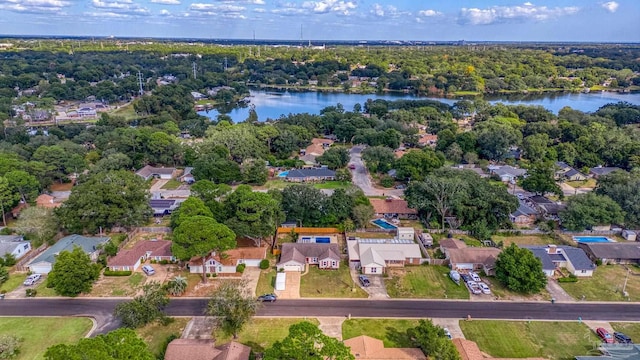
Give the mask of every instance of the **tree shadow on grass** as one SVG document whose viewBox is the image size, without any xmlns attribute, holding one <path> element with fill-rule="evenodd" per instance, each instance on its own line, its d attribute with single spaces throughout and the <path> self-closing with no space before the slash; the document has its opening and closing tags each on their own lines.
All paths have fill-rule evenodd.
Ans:
<svg viewBox="0 0 640 360">
<path fill-rule="evenodd" d="M 406 331 L 402 332 L 397 330 L 396 328 L 390 327 L 386 327 L 387 332 L 386 333 L 386 337 L 389 341 L 394 343 L 394 347 L 406 348 L 413 347 L 413 344 L 409 336 Z"/>
</svg>

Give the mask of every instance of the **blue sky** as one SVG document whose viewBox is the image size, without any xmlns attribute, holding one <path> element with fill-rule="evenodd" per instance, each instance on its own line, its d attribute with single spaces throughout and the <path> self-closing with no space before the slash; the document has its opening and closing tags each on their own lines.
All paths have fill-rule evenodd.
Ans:
<svg viewBox="0 0 640 360">
<path fill-rule="evenodd" d="M 451 40 L 530 41 L 575 41 L 640 42 L 640 0 L 530 0 L 314 0 L 31 0 L 0 0 L 0 34 L 24 35 L 133 36 L 218 38 L 235 38 L 256 39 L 300 39 L 302 33 L 303 40 L 422 40 L 445 41 Z"/>
</svg>

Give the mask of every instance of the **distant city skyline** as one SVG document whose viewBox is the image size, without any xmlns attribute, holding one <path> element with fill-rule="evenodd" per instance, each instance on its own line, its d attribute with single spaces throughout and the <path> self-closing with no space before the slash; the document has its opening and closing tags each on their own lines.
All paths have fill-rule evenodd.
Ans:
<svg viewBox="0 0 640 360">
<path fill-rule="evenodd" d="M 463 39 L 470 41 L 568 41 L 591 42 L 640 42 L 640 0 L 599 1 L 595 0 L 514 1 L 504 0 L 303 0 L 23 0 L 0 0 L 0 35 L 21 35 L 92 36 L 228 39 L 321 40 L 397 40 L 452 41 Z"/>
</svg>

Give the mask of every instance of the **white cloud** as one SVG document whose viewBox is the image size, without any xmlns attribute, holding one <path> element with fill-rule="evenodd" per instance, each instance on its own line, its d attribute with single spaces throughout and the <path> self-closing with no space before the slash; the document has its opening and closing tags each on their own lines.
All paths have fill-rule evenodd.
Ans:
<svg viewBox="0 0 640 360">
<path fill-rule="evenodd" d="M 602 7 L 608 11 L 612 13 L 616 12 L 620 4 L 615 1 L 610 1 L 602 4 L 601 5 Z"/>
<path fill-rule="evenodd" d="M 120 9 L 128 9 L 132 8 L 130 3 L 122 2 L 114 1 L 116 2 L 97 0 L 93 0 L 92 3 L 94 7 L 99 8 Z"/>
<path fill-rule="evenodd" d="M 579 7 L 561 7 L 549 8 L 545 6 L 536 6 L 529 2 L 522 5 L 510 6 L 494 6 L 486 9 L 472 8 L 462 8 L 460 12 L 459 22 L 464 24 L 479 25 L 484 25 L 509 21 L 523 22 L 528 20 L 543 21 L 553 18 L 578 13 Z"/>
<path fill-rule="evenodd" d="M 239 12 L 243 11 L 247 8 L 240 6 L 229 4 L 223 4 L 219 5 L 213 4 L 198 3 L 194 3 L 190 5 L 189 9 L 195 11 L 218 12 L 224 13 Z"/>
<path fill-rule="evenodd" d="M 107 18 L 118 19 L 122 19 L 131 18 L 131 16 L 127 14 L 116 13 L 114 12 L 85 12 L 84 15 L 97 18 L 103 18 L 101 19 Z"/>
<path fill-rule="evenodd" d="M 168 5 L 179 5 L 182 3 L 178 0 L 151 0 L 151 3 L 154 3 Z"/>
<path fill-rule="evenodd" d="M 16 12 L 33 13 L 52 13 L 61 12 L 63 8 L 71 5 L 71 2 L 58 0 L 0 0 L 0 10 L 7 10 Z"/>
<path fill-rule="evenodd" d="M 301 6 L 306 9 L 311 9 L 315 13 L 326 13 L 333 12 L 345 15 L 349 15 L 351 11 L 357 8 L 356 3 L 352 1 L 332 0 L 324 0 L 320 1 L 305 1 Z"/>
<path fill-rule="evenodd" d="M 403 16 L 407 16 L 411 14 L 409 12 L 399 11 L 395 6 L 389 5 L 385 7 L 377 3 L 371 7 L 370 14 L 371 14 L 377 17 L 382 17 L 397 18 Z"/>
<path fill-rule="evenodd" d="M 160 12 L 160 15 L 165 16 L 171 16 L 171 14 L 168 10 L 164 9 L 163 8 Z"/>
<path fill-rule="evenodd" d="M 442 13 L 434 10 L 429 9 L 427 10 L 422 10 L 418 12 L 418 15 L 426 17 L 431 17 L 438 16 L 442 15 Z"/>
</svg>

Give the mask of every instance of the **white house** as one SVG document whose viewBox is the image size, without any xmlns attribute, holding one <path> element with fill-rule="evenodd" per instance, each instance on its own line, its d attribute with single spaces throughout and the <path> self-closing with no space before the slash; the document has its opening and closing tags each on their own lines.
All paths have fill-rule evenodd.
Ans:
<svg viewBox="0 0 640 360">
<path fill-rule="evenodd" d="M 543 267 L 543 272 L 550 277 L 554 275 L 556 269 L 565 268 L 572 274 L 579 277 L 591 277 L 596 266 L 586 255 L 583 249 L 569 246 L 564 246 L 548 245 L 546 246 L 522 246 L 533 252 L 535 256 L 541 260 Z"/>
<path fill-rule="evenodd" d="M 423 257 L 419 247 L 413 240 L 393 238 L 394 239 L 373 239 L 351 238 L 347 240 L 347 246 L 349 257 L 349 264 L 351 268 L 360 268 L 364 274 L 383 274 L 388 267 L 403 267 L 406 265 L 421 265 Z"/>
<path fill-rule="evenodd" d="M 525 169 L 516 168 L 508 165 L 503 166 L 491 165 L 488 168 L 491 174 L 495 174 L 500 178 L 502 182 L 514 182 L 517 178 L 525 176 L 527 172 Z"/>
<path fill-rule="evenodd" d="M 0 236 L 0 257 L 4 257 L 10 253 L 15 259 L 19 259 L 31 250 L 31 244 L 29 241 L 25 241 L 22 236 L 8 235 Z"/>
<path fill-rule="evenodd" d="M 259 267 L 260 261 L 266 257 L 266 247 L 241 247 L 225 251 L 223 256 L 214 252 L 209 255 L 205 260 L 206 273 L 235 273 L 236 271 L 237 265 L 244 264 L 248 267 Z M 189 262 L 189 267 L 190 273 L 202 273 L 202 257 L 194 257 Z"/>
<path fill-rule="evenodd" d="M 29 270 L 34 273 L 47 274 L 51 271 L 58 255 L 60 253 L 64 251 L 71 251 L 76 247 L 80 247 L 85 253 L 89 255 L 92 261 L 96 261 L 103 245 L 111 238 L 107 237 L 87 237 L 79 235 L 71 235 L 61 239 L 55 244 L 43 252 L 28 264 Z"/>
<path fill-rule="evenodd" d="M 137 171 L 136 170 L 136 175 L 141 176 L 144 180 L 148 180 L 152 178 L 158 178 L 168 180 L 175 178 L 177 174 L 177 169 L 172 167 L 168 168 L 162 167 L 155 167 L 147 165 Z"/>
</svg>

